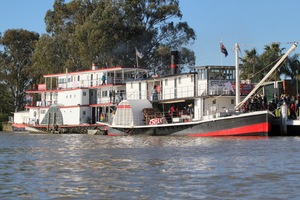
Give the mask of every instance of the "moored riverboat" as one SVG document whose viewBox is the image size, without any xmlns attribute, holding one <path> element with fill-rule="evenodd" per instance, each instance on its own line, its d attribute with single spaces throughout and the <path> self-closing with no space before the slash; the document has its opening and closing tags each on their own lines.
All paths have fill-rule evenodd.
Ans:
<svg viewBox="0 0 300 200">
<path fill-rule="evenodd" d="M 268 110 L 267 102 L 261 100 L 258 104 L 248 100 L 257 95 L 258 90 L 266 80 L 278 67 L 289 54 L 298 46 L 295 42 L 292 47 L 288 50 L 269 72 L 254 88 L 249 84 L 241 84 L 239 78 L 239 59 L 238 54 L 239 48 L 237 43 L 235 48 L 236 54 L 236 64 L 235 68 L 231 66 L 210 66 L 194 67 L 194 71 L 186 74 L 176 74 L 176 63 L 171 64 L 173 75 L 161 77 L 157 77 L 152 80 L 142 80 L 134 82 L 127 83 L 127 92 L 134 94 L 134 91 L 138 91 L 138 95 L 131 95 L 131 100 L 122 101 L 118 106 L 112 124 L 106 124 L 107 135 L 168 135 L 205 136 L 267 136 L 271 133 L 272 122 L 274 114 Z M 150 121 L 147 120 L 148 116 L 141 114 L 145 108 L 146 104 L 148 109 L 152 109 L 156 110 Z M 189 117 L 187 119 L 184 112 L 189 105 L 192 105 L 192 113 L 188 112 Z M 149 97 L 149 93 L 144 94 L 142 88 L 148 89 L 153 86 L 153 91 Z M 172 57 L 171 61 L 178 60 L 178 59 Z M 250 105 L 252 109 L 248 109 Z"/>
</svg>

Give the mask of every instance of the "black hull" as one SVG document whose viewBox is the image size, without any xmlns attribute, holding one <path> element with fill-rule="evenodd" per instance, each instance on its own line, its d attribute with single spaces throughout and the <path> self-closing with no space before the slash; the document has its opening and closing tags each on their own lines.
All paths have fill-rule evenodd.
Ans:
<svg viewBox="0 0 300 200">
<path fill-rule="evenodd" d="M 243 135 L 248 136 L 268 136 L 271 130 L 271 124 L 273 116 L 270 112 L 266 111 L 261 111 L 257 112 L 249 113 L 235 116 L 213 119 L 204 121 L 190 122 L 170 124 L 156 125 L 150 125 L 130 127 L 108 127 L 108 135 L 137 135 L 160 136 L 167 136 L 171 135 L 182 136 L 208 137 L 219 136 L 239 136 Z"/>
</svg>

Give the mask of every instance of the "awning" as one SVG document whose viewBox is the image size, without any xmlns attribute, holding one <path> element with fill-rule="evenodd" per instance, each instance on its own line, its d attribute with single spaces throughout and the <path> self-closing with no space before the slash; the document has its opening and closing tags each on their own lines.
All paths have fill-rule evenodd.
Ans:
<svg viewBox="0 0 300 200">
<path fill-rule="evenodd" d="M 177 103 L 181 103 L 187 101 L 183 99 L 181 100 L 173 100 L 161 102 L 158 103 L 164 104 L 168 104 Z"/>
</svg>

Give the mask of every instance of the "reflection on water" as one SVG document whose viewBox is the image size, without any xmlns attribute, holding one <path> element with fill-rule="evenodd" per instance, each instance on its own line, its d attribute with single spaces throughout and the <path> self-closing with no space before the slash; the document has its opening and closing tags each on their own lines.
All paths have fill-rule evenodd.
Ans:
<svg viewBox="0 0 300 200">
<path fill-rule="evenodd" d="M 200 138 L 178 137 L 118 137 L 83 135 L 51 135 L 0 133 L 0 199 L 143 199 L 218 199 L 222 198 L 233 199 L 268 199 L 272 198 L 283 199 L 295 199 L 300 193 L 298 192 L 300 176 L 299 170 L 300 162 L 300 139 L 296 137 L 283 138 L 253 137 Z"/>
</svg>

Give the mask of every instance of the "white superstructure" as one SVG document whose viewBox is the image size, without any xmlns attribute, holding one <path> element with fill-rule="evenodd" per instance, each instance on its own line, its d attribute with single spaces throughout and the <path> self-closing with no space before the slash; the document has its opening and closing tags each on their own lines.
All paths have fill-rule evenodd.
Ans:
<svg viewBox="0 0 300 200">
<path fill-rule="evenodd" d="M 94 124 L 101 121 L 112 123 L 112 119 L 111 115 L 116 109 L 116 107 L 121 100 L 147 100 L 156 104 L 164 112 L 168 112 L 170 106 L 176 104 L 178 111 L 182 112 L 187 108 L 188 104 L 193 104 L 194 113 L 193 119 L 198 120 L 210 118 L 214 116 L 234 110 L 235 102 L 234 92 L 235 86 L 235 66 L 202 66 L 200 67 L 193 67 L 193 72 L 178 74 L 174 74 L 162 77 L 158 76 L 148 77 L 149 70 L 140 68 L 131 68 L 119 67 L 98 69 L 94 68 L 91 70 L 76 72 L 68 72 L 67 69 L 65 73 L 44 75 L 45 80 L 45 84 L 39 84 L 37 88 L 32 90 L 28 90 L 28 104 L 26 108 L 29 112 L 25 120 L 15 112 L 15 123 L 25 123 L 41 125 L 55 124 L 60 125 L 71 125 Z M 106 79 L 106 83 L 102 85 L 102 80 L 103 74 Z M 246 85 L 249 90 L 245 93 L 249 93 L 253 87 Z M 245 92 L 242 87 L 241 93 Z"/>
<path fill-rule="evenodd" d="M 92 70 L 81 71 L 77 72 L 68 72 L 67 69 L 65 73 L 57 74 L 52 74 L 44 75 L 45 80 L 45 84 L 39 84 L 38 87 L 27 91 L 27 102 L 26 109 L 30 116 L 22 114 L 25 112 L 15 112 L 14 123 L 26 123 L 40 125 L 54 124 L 61 125 L 79 125 L 87 123 L 95 123 L 102 120 L 108 120 L 109 117 L 114 108 L 121 99 L 126 98 L 125 88 L 126 90 L 125 81 L 134 80 L 140 76 L 148 76 L 148 72 L 149 70 L 141 68 L 130 68 L 117 66 L 112 68 L 105 68 L 99 69 L 94 64 Z M 105 84 L 103 84 L 103 75 L 105 78 Z"/>
</svg>

